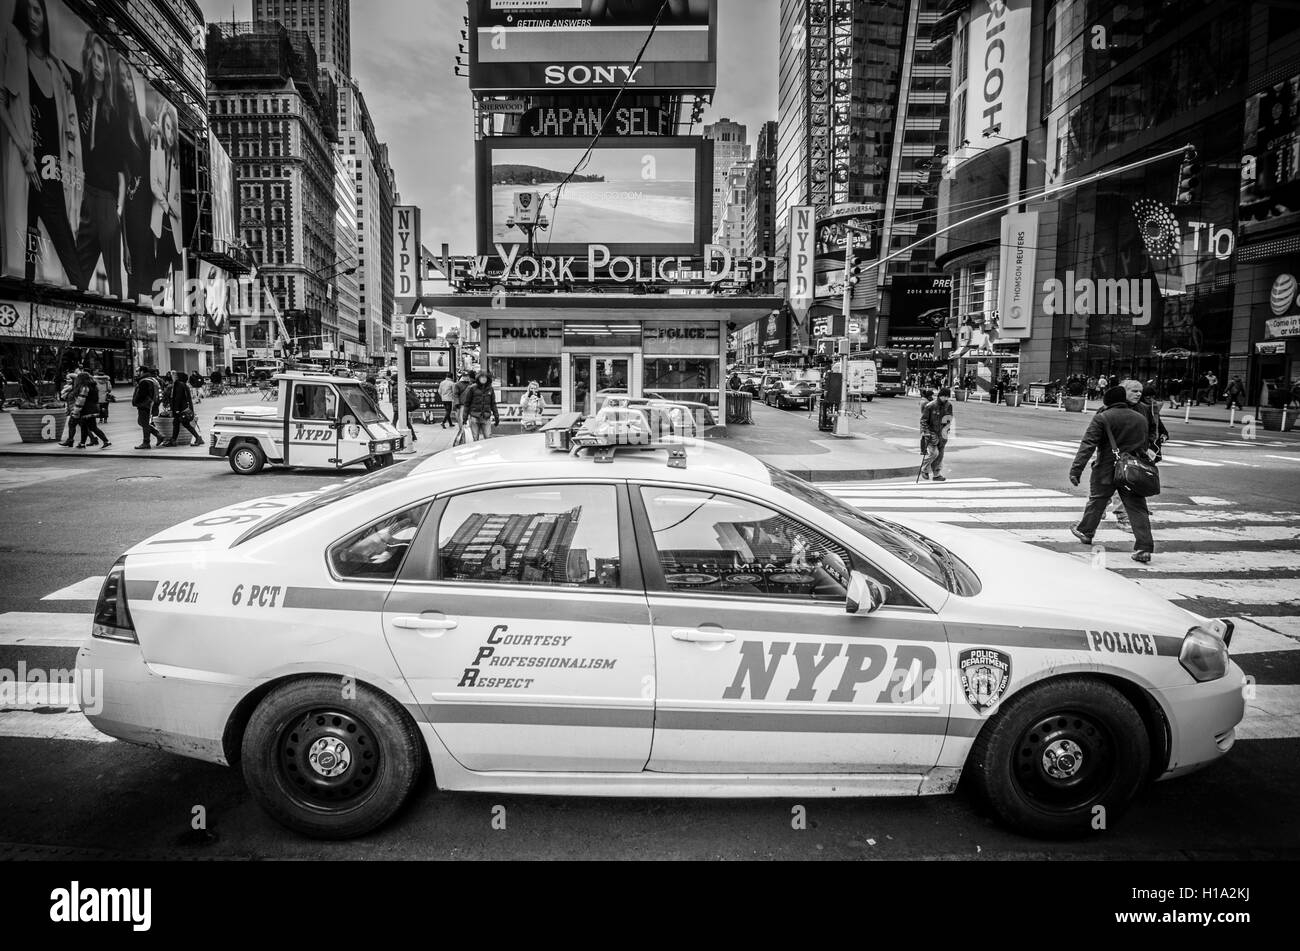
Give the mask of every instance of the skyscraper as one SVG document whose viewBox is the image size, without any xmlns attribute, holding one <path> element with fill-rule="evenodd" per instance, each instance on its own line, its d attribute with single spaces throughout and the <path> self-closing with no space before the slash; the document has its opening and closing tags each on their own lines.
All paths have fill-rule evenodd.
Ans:
<svg viewBox="0 0 1300 951">
<path fill-rule="evenodd" d="M 934 229 L 942 156 L 947 147 L 947 62 L 935 54 L 931 31 L 939 16 L 940 0 L 782 0 L 779 72 L 779 135 L 776 153 L 776 254 L 783 257 L 788 246 L 788 220 L 791 207 L 813 204 L 822 218 L 847 205 L 862 208 L 859 224 L 871 227 L 871 258 L 899 249 Z M 869 269 L 852 296 L 852 309 L 876 316 L 887 315 L 890 303 L 878 293 L 897 274 L 934 272 L 934 247 L 926 246 L 887 264 L 883 270 Z M 819 272 L 842 271 L 844 229 L 828 228 L 819 232 Z M 839 297 L 827 294 L 825 309 L 839 312 Z M 875 345 L 885 344 L 882 325 Z"/>
<path fill-rule="evenodd" d="M 351 75 L 350 40 L 350 0 L 253 0 L 253 20 L 279 20 L 287 29 L 307 32 L 318 54 L 321 67 L 330 71 L 336 83 Z"/>
<path fill-rule="evenodd" d="M 718 122 L 704 127 L 704 136 L 713 142 L 714 157 L 713 180 L 713 197 L 712 201 L 713 215 L 710 233 L 716 235 L 722 222 L 730 194 L 728 183 L 731 170 L 733 166 L 750 158 L 746 127 L 727 118 L 723 118 Z"/>
</svg>

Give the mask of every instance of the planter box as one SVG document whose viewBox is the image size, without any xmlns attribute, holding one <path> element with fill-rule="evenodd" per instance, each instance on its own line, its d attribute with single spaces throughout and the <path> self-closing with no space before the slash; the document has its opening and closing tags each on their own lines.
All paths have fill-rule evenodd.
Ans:
<svg viewBox="0 0 1300 951">
<path fill-rule="evenodd" d="M 46 409 L 13 409 L 9 412 L 22 443 L 56 443 L 62 441 L 67 421 L 66 409 L 62 406 Z"/>
<path fill-rule="evenodd" d="M 1274 408 L 1262 408 L 1259 412 L 1259 422 L 1262 428 L 1268 431 L 1291 431 L 1298 429 L 1297 421 L 1300 416 L 1300 411 L 1294 410 L 1286 410 Z M 1285 428 L 1282 422 L 1285 415 Z"/>
<path fill-rule="evenodd" d="M 1067 396 L 1063 398 L 1064 409 L 1068 412 L 1082 413 L 1086 405 L 1086 397 L 1077 397 Z"/>
<path fill-rule="evenodd" d="M 1004 394 L 1004 402 L 1006 406 L 1017 407 L 1021 404 L 1021 397 L 1019 393 L 1009 391 Z"/>
</svg>

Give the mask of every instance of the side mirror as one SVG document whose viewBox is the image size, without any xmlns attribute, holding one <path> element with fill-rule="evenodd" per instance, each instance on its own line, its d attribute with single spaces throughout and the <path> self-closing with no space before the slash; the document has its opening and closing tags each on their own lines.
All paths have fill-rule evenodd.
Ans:
<svg viewBox="0 0 1300 951">
<path fill-rule="evenodd" d="M 853 615 L 867 615 L 875 612 L 887 602 L 889 591 L 888 587 L 860 572 L 854 570 L 850 575 L 846 603 L 846 613 Z"/>
</svg>

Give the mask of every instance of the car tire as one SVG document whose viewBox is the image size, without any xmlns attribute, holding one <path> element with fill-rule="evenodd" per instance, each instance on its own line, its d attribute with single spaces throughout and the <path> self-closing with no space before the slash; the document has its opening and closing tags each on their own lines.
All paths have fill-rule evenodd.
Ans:
<svg viewBox="0 0 1300 951">
<path fill-rule="evenodd" d="M 395 700 L 364 684 L 355 684 L 353 699 L 343 699 L 342 677 L 316 676 L 288 682 L 268 693 L 253 712 L 243 736 L 241 751 L 244 779 L 257 802 L 279 823 L 302 834 L 323 839 L 345 839 L 363 835 L 386 823 L 406 802 L 419 778 L 424 756 L 417 726 Z"/>
<path fill-rule="evenodd" d="M 874 396 L 866 396 L 865 398 L 866 402 L 870 403 L 874 400 Z"/>
<path fill-rule="evenodd" d="M 1041 837 L 1057 838 L 1081 835 L 1097 828 L 1107 828 L 1123 812 L 1148 775 L 1151 753 L 1147 730 L 1137 710 L 1117 689 L 1100 681 L 1078 677 L 1053 680 L 1011 697 L 982 729 L 971 750 L 966 764 L 976 792 L 1003 822 L 1018 832 Z"/>
<path fill-rule="evenodd" d="M 258 444 L 254 442 L 245 441 L 233 446 L 227 456 L 230 467 L 236 475 L 255 475 L 261 472 L 267 462 L 265 454 Z"/>
<path fill-rule="evenodd" d="M 376 458 L 377 465 L 376 468 L 385 468 L 393 465 L 395 461 L 395 454 L 390 452 L 379 455 Z"/>
</svg>

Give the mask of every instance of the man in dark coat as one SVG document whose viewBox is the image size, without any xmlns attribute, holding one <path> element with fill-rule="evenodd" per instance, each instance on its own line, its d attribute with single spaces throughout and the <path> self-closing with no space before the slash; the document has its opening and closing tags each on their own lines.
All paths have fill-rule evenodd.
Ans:
<svg viewBox="0 0 1300 951">
<path fill-rule="evenodd" d="M 161 398 L 157 382 L 147 368 L 142 367 L 137 370 L 131 404 L 137 409 L 137 421 L 142 430 L 143 442 L 135 449 L 151 449 L 150 439 L 151 435 L 160 446 L 164 441 L 164 437 L 152 424 L 151 419 L 156 405 Z"/>
<path fill-rule="evenodd" d="M 499 426 L 499 413 L 490 374 L 485 370 L 481 370 L 475 379 L 474 383 L 465 390 L 462 399 L 462 425 L 468 425 L 474 441 L 491 438 L 493 426 Z"/>
<path fill-rule="evenodd" d="M 1078 486 L 1084 468 L 1095 451 L 1097 455 L 1092 469 L 1088 500 L 1081 521 L 1071 532 L 1082 543 L 1091 546 L 1094 534 L 1112 497 L 1118 490 L 1135 537 L 1133 560 L 1142 563 L 1149 563 L 1154 547 L 1149 510 L 1145 499 L 1115 485 L 1114 478 L 1115 457 L 1107 432 L 1108 426 L 1118 450 L 1145 458 L 1149 442 L 1147 422 L 1143 415 L 1130 405 L 1124 387 L 1116 386 L 1107 390 L 1103 397 L 1103 409 L 1095 415 L 1084 436 L 1069 473 L 1070 484 Z"/>
<path fill-rule="evenodd" d="M 925 456 L 921 469 L 920 477 L 938 482 L 947 481 L 941 473 L 946 445 L 948 440 L 953 419 L 953 405 L 950 400 L 951 392 L 948 387 L 939 389 L 934 400 L 924 404 L 921 413 L 920 425 Z"/>
</svg>

